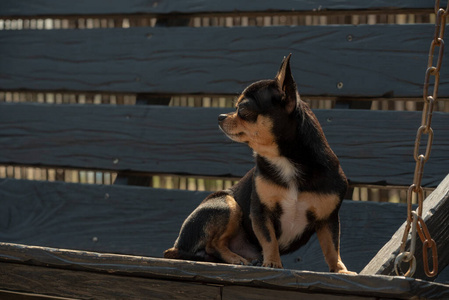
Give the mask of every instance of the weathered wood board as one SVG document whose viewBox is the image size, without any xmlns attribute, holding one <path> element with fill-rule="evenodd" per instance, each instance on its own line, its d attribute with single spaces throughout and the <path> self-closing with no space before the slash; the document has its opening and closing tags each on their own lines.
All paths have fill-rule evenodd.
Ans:
<svg viewBox="0 0 449 300">
<path fill-rule="evenodd" d="M 434 33 L 434 24 L 406 26 L 397 25 L 282 27 L 189 28 L 185 27 L 72 30 L 0 30 L 0 89 L 5 90 L 44 90 L 93 91 L 166 94 L 181 93 L 193 94 L 202 93 L 235 94 L 254 81 L 274 77 L 284 56 L 293 53 L 291 62 L 294 76 L 303 95 L 317 95 L 368 97 L 421 97 L 429 45 Z M 441 68 L 440 97 L 449 97 L 449 68 Z"/>
<path fill-rule="evenodd" d="M 25 265 L 2 263 L 0 261 L 0 289 L 7 291 L 16 291 L 40 294 L 42 298 L 37 299 L 45 299 L 44 295 L 51 296 L 67 297 L 75 299 L 141 299 L 145 298 L 150 299 L 191 299 L 192 295 L 195 295 L 195 299 L 203 300 L 210 299 L 216 299 L 220 294 L 220 286 L 201 285 L 201 283 L 192 284 L 183 282 L 134 277 L 125 277 L 118 275 L 108 275 L 95 273 L 86 271 L 58 269 L 41 266 L 30 267 Z M 13 295 L 5 293 L 6 299 L 10 299 Z M 2 295 L 0 292 L 0 299 Z"/>
<path fill-rule="evenodd" d="M 120 14 L 148 13 L 152 14 L 185 13 L 211 13 L 215 12 L 222 13 L 275 11 L 280 12 L 305 11 L 348 10 L 368 10 L 391 9 L 412 9 L 433 8 L 432 3 L 424 0 L 419 0 L 409 1 L 405 0 L 359 1 L 355 0 L 345 1 L 339 1 L 325 0 L 318 2 L 311 0 L 280 0 L 275 2 L 264 0 L 250 3 L 234 1 L 206 0 L 183 1 L 151 0 L 142 1 L 136 0 L 128 1 L 112 0 L 79 0 L 75 2 L 67 0 L 61 0 L 56 2 L 49 0 L 42 1 L 24 0 L 20 1 L 10 0 L 3 0 L 0 4 L 0 16 L 38 16 L 61 15 L 87 15 L 92 14 L 97 15 Z"/>
<path fill-rule="evenodd" d="M 449 253 L 447 250 L 449 247 L 448 230 L 449 222 L 449 174 L 442 183 L 438 187 L 424 202 L 423 211 L 422 216 L 427 226 L 432 238 L 437 243 L 439 270 L 443 270 L 449 263 Z M 361 274 L 373 274 L 394 275 L 394 261 L 399 253 L 399 249 L 406 224 L 404 222 L 391 238 L 362 271 Z M 436 278 L 430 278 L 425 275 L 423 267 L 422 243 L 418 235 L 417 237 L 415 256 L 417 265 L 414 277 L 429 280 L 433 280 Z M 431 251 L 429 249 L 429 269 L 433 270 Z M 407 252 L 410 248 L 410 235 L 406 247 Z M 409 265 L 404 263 L 405 272 Z"/>
<path fill-rule="evenodd" d="M 90 106 L 22 104 L 1 104 L 0 109 L 0 163 L 11 164 L 39 165 L 141 172 L 220 176 L 242 176 L 254 165 L 252 153 L 246 145 L 231 142 L 218 128 L 217 118 L 220 113 L 229 112 L 232 108 L 185 108 L 150 106 L 141 107 L 121 106 Z M 315 110 L 316 114 L 335 153 L 339 156 L 343 168 L 351 183 L 371 183 L 409 186 L 412 182 L 415 162 L 412 156 L 417 129 L 421 121 L 421 112 L 407 112 L 343 110 Z M 432 126 L 435 131 L 431 159 L 425 166 L 426 175 L 423 179 L 423 186 L 437 186 L 444 178 L 449 167 L 447 152 L 449 145 L 449 114 L 434 113 Z"/>
<path fill-rule="evenodd" d="M 14 243 L 72 249 L 160 257 L 163 251 L 173 245 L 183 221 L 209 193 L 122 186 L 104 186 L 43 182 L 8 180 L 0 180 L 0 241 Z M 406 206 L 397 204 L 345 201 L 340 212 L 342 229 L 341 242 L 341 255 L 348 268 L 358 272 L 364 267 L 391 236 L 406 217 Z M 291 254 L 282 257 L 285 268 L 315 271 L 329 271 L 315 235 L 308 244 Z"/>
<path fill-rule="evenodd" d="M 298 297 L 310 295 L 311 299 L 374 299 L 378 298 L 405 299 L 416 297 L 431 299 L 443 299 L 449 297 L 449 286 L 403 277 L 371 276 L 354 276 L 338 274 L 239 266 L 160 259 L 145 257 L 86 252 L 0 243 L 0 290 L 31 292 L 54 295 L 69 296 L 83 299 L 88 298 L 104 299 L 151 296 L 163 299 L 191 299 L 193 292 L 201 299 L 208 297 L 220 299 L 235 299 L 234 296 L 241 296 L 243 286 L 256 295 L 274 295 L 274 290 L 278 291 L 278 297 L 292 299 L 292 292 L 297 292 Z"/>
</svg>

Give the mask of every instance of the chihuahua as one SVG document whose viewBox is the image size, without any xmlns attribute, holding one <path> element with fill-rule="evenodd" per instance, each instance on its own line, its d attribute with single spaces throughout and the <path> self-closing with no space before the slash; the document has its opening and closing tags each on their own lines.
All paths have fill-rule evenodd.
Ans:
<svg viewBox="0 0 449 300">
<path fill-rule="evenodd" d="M 241 180 L 229 189 L 211 194 L 190 214 L 184 222 L 173 247 L 164 252 L 164 258 L 208 261 L 247 265 L 261 263 L 263 267 L 282 268 L 280 255 L 289 253 L 296 250 L 303 245 L 316 233 L 326 261 L 331 272 L 354 274 L 348 271 L 341 259 L 339 249 L 340 236 L 339 209 L 347 189 L 347 181 L 337 157 L 331 149 L 317 119 L 306 103 L 300 99 L 290 66 L 290 55 L 282 60 L 281 66 L 275 78 L 271 80 L 262 80 L 249 85 L 238 98 L 235 112 L 218 115 L 218 123 L 221 130 L 233 141 L 245 143 L 254 151 L 255 165 Z"/>
</svg>

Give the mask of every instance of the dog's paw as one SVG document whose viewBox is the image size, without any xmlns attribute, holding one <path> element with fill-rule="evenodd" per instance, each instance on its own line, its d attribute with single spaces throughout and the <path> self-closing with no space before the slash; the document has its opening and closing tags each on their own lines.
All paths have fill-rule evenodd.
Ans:
<svg viewBox="0 0 449 300">
<path fill-rule="evenodd" d="M 349 271 L 345 269 L 346 270 L 340 270 L 336 272 L 340 274 L 355 275 L 359 275 L 355 272 Z"/>
<path fill-rule="evenodd" d="M 241 257 L 237 257 L 230 261 L 231 264 L 238 265 L 243 265 L 247 266 L 252 264 L 247 260 Z"/>
<path fill-rule="evenodd" d="M 263 267 L 274 268 L 283 268 L 282 264 L 279 260 L 279 262 L 271 261 L 264 261 L 262 265 Z"/>
<path fill-rule="evenodd" d="M 256 260 L 252 260 L 251 263 L 252 266 L 262 266 L 262 261 L 258 259 L 254 259 Z"/>
</svg>

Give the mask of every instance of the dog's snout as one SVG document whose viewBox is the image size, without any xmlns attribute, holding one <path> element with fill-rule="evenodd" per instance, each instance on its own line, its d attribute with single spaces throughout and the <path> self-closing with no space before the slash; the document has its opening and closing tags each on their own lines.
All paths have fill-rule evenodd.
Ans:
<svg viewBox="0 0 449 300">
<path fill-rule="evenodd" d="M 227 117 L 227 115 L 225 114 L 220 114 L 218 117 L 218 122 L 223 122 Z"/>
</svg>

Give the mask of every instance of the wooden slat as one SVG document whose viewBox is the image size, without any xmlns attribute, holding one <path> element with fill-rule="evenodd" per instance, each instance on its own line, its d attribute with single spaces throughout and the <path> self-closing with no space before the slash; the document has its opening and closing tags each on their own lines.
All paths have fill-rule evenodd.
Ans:
<svg viewBox="0 0 449 300">
<path fill-rule="evenodd" d="M 133 277 L 125 277 L 117 275 L 112 275 L 98 274 L 90 272 L 48 268 L 44 267 L 20 265 L 16 264 L 0 263 L 0 276 L 1 280 L 0 287 L 11 291 L 25 291 L 31 294 L 38 294 L 38 300 L 49 299 L 55 295 L 68 300 L 66 297 L 73 299 L 102 299 L 106 300 L 115 299 L 161 299 L 172 300 L 191 299 L 194 294 L 196 299 L 206 300 L 211 299 L 219 299 L 220 291 L 220 286 L 202 285 L 198 283 L 186 283 L 182 282 Z M 4 296 L 0 291 L 0 297 L 5 296 L 1 299 L 33 300 L 37 298 L 34 297 L 27 298 L 25 297 L 21 298 L 17 295 L 4 293 Z"/>
<path fill-rule="evenodd" d="M 318 10 L 371 10 L 394 9 L 412 9 L 433 8 L 433 4 L 428 1 L 422 0 L 409 1 L 405 0 L 359 1 L 355 0 L 341 1 L 337 1 L 327 0 L 318 2 L 311 0 L 300 1 L 296 0 L 280 0 L 275 2 L 269 1 L 258 1 L 250 3 L 239 1 L 201 0 L 178 1 L 150 0 L 143 1 L 133 0 L 129 1 L 115 0 L 97 0 L 93 1 L 81 0 L 74 2 L 67 0 L 61 0 L 56 3 L 50 0 L 41 1 L 25 0 L 20 1 L 10 0 L 2 0 L 0 4 L 0 16 L 36 16 L 67 15 L 92 15 L 145 13 L 156 14 L 183 13 L 209 13 L 214 12 L 223 13 L 276 11 L 280 12 L 303 11 L 309 11 L 314 12 Z"/>
<path fill-rule="evenodd" d="M 177 287 L 167 282 L 157 286 L 158 280 L 174 280 L 178 282 L 191 282 L 188 296 L 192 297 L 192 292 L 207 296 L 214 292 L 212 287 L 207 286 L 209 294 L 204 293 L 205 284 L 223 287 L 223 295 L 233 295 L 234 289 L 227 293 L 226 288 L 237 286 L 275 290 L 279 290 L 279 296 L 283 296 L 283 291 L 295 291 L 300 293 L 323 294 L 336 296 L 355 295 L 362 297 L 373 297 L 395 299 L 409 299 L 415 297 L 431 299 L 444 299 L 449 297 L 449 286 L 402 277 L 370 276 L 353 276 L 341 274 L 319 273 L 301 271 L 239 266 L 160 259 L 137 256 L 128 256 L 66 250 L 0 243 L 0 289 L 31 291 L 29 290 L 51 291 L 55 294 L 73 292 L 77 297 L 85 298 L 91 293 L 97 298 L 107 298 L 114 294 L 121 298 L 138 293 L 158 292 L 163 300 L 177 291 L 180 298 L 187 295 L 181 288 L 187 288 L 187 284 L 181 284 Z M 287 299 L 291 299 L 291 294 L 287 294 Z M 192 285 L 199 282 L 203 285 Z M 68 290 L 63 289 L 70 284 Z M 44 265 L 50 268 L 39 267 Z M 146 287 L 145 280 L 149 283 Z"/>
<path fill-rule="evenodd" d="M 277 299 L 281 296 L 283 300 L 295 300 L 299 299 L 318 300 L 363 300 L 378 300 L 374 297 L 372 297 L 341 295 L 333 295 L 318 293 L 311 294 L 309 293 L 303 293 L 299 294 L 298 292 L 290 291 L 282 291 L 281 293 L 277 290 L 267 289 L 253 288 L 243 287 L 237 286 L 239 287 L 230 286 L 232 287 L 225 287 L 223 291 L 222 298 L 224 300 L 268 300 Z"/>
<path fill-rule="evenodd" d="M 164 250 L 173 245 L 183 221 L 209 193 L 120 186 L 90 186 L 75 184 L 2 180 L 0 187 L 0 241 L 52 247 L 161 257 Z M 386 242 L 405 218 L 406 210 L 404 205 L 385 203 L 370 203 L 345 201 L 340 212 L 342 228 L 341 245 L 342 257 L 348 268 L 354 271 L 360 271 Z M 314 236 L 307 245 L 297 251 L 282 258 L 285 268 L 316 271 L 328 271 L 318 240 Z"/>
<path fill-rule="evenodd" d="M 0 163 L 7 164 L 40 165 L 111 170 L 215 176 L 241 176 L 254 166 L 252 153 L 246 145 L 231 142 L 217 127 L 217 115 L 232 110 L 225 108 L 186 108 L 147 106 L 95 106 L 20 104 L 1 104 L 0 109 Z M 416 131 L 421 121 L 421 112 L 402 112 L 347 110 L 315 110 L 316 114 L 334 151 L 340 158 L 342 167 L 352 183 L 408 185 L 412 182 L 415 162 L 412 156 Z M 449 144 L 449 114 L 434 113 L 432 126 L 435 132 L 431 158 L 425 167 L 424 186 L 437 186 L 446 175 L 448 167 L 447 156 Z"/>
<path fill-rule="evenodd" d="M 16 181 L 5 180 L 0 182 L 1 190 L 1 197 L 0 240 L 35 245 L 118 253 L 123 253 L 161 257 L 164 250 L 172 246 L 183 221 L 208 193 L 206 193 L 119 186 L 86 186 L 75 184 Z"/>
<path fill-rule="evenodd" d="M 438 263 L 440 272 L 449 264 L 449 253 L 447 250 L 449 246 L 448 232 L 449 218 L 449 174 L 431 195 L 424 201 L 423 212 L 422 216 L 434 241 L 436 242 L 438 251 Z M 398 253 L 406 223 L 403 223 L 402 225 L 385 245 L 362 271 L 362 274 L 372 274 L 395 275 L 394 262 Z M 430 278 L 425 275 L 423 268 L 422 243 L 417 235 L 416 250 L 415 255 L 417 267 L 414 277 L 429 280 L 433 280 L 436 278 Z M 433 270 L 431 250 L 429 249 L 430 270 Z M 405 250 L 408 251 L 410 248 L 410 236 Z M 403 267 L 405 272 L 409 265 L 404 263 Z"/>
<path fill-rule="evenodd" d="M 266 78 L 273 78 L 283 57 L 291 52 L 293 72 L 302 95 L 354 96 L 369 97 L 421 97 L 429 45 L 434 33 L 434 25 L 407 25 L 344 26 L 213 28 L 148 28 L 69 30 L 42 30 L 0 31 L 0 74 L 0 90 L 58 90 L 148 93 L 184 93 L 235 94 L 254 81 Z M 439 97 L 449 97 L 449 68 L 442 68 Z"/>
<path fill-rule="evenodd" d="M 65 298 L 55 298 L 59 300 L 69 300 L 64 297 L 76 297 L 76 299 L 149 299 L 157 299 L 178 300 L 205 299 L 230 300 L 243 299 L 247 300 L 254 299 L 260 300 L 281 297 L 286 300 L 294 300 L 304 298 L 312 300 L 377 300 L 373 297 L 340 295 L 317 293 L 309 293 L 294 291 L 252 287 L 208 285 L 204 284 L 144 278 L 125 277 L 114 275 L 97 274 L 90 272 L 61 270 L 42 267 L 0 263 L 0 270 L 7 269 L 10 275 L 6 278 L 0 277 L 3 281 L 0 286 L 5 286 L 11 290 L 23 290 L 31 292 L 27 296 L 34 294 L 38 291 L 39 300 L 48 299 L 41 293 L 56 294 Z M 0 296 L 12 300 L 25 300 L 29 298 L 18 298 L 24 294 L 3 293 L 0 289 Z M 49 299 L 56 299 L 49 296 Z M 29 300 L 37 299 L 33 297 Z"/>
<path fill-rule="evenodd" d="M 20 292 L 12 291 L 0 290 L 0 298 L 2 299 L 17 300 L 46 300 L 44 299 L 53 300 L 75 300 L 75 298 L 62 297 L 58 296 L 52 296 L 46 295 L 39 293 L 32 293 Z"/>
</svg>

